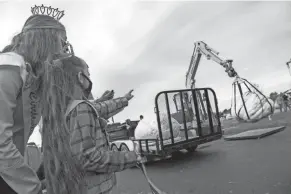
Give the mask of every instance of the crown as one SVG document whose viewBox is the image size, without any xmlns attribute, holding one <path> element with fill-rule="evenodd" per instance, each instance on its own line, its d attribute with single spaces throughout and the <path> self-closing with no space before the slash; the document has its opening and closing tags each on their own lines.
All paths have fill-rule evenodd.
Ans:
<svg viewBox="0 0 291 194">
<path fill-rule="evenodd" d="M 34 7 L 31 7 L 31 11 L 33 15 L 46 15 L 52 17 L 57 20 L 59 20 L 65 15 L 64 12 L 65 11 L 59 11 L 58 8 L 52 8 L 50 5 L 49 7 L 45 6 L 43 4 L 40 6 L 35 5 Z"/>
</svg>

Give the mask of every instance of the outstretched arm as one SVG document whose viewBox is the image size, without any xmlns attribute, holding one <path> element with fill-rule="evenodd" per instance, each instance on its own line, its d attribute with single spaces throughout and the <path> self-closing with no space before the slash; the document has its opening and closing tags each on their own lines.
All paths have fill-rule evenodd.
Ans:
<svg viewBox="0 0 291 194">
<path fill-rule="evenodd" d="M 101 97 L 95 100 L 97 102 L 101 102 L 109 100 L 112 100 L 114 96 L 114 90 L 108 91 L 110 90 L 106 90 Z"/>
<path fill-rule="evenodd" d="M 128 101 L 126 97 L 119 97 L 121 98 L 116 98 L 111 100 L 107 100 L 102 102 L 99 102 L 94 100 L 90 100 L 90 101 L 94 106 L 98 112 L 99 116 L 107 120 L 108 119 L 120 112 L 127 106 L 128 106 Z"/>
<path fill-rule="evenodd" d="M 73 127 L 71 133 L 70 141 L 72 153 L 87 171 L 93 171 L 102 173 L 115 172 L 121 171 L 128 168 L 132 167 L 136 165 L 138 160 L 136 153 L 131 151 L 127 152 L 114 152 L 109 150 L 109 147 L 104 130 L 107 123 L 103 119 L 99 118 L 98 119 L 94 113 L 94 111 L 90 105 L 81 102 L 71 114 L 70 117 L 69 126 Z"/>
<path fill-rule="evenodd" d="M 120 112 L 127 106 L 128 106 L 128 101 L 132 99 L 133 97 L 132 93 L 133 91 L 134 90 L 130 90 L 124 97 L 117 98 L 109 100 L 103 101 L 97 100 L 90 100 L 91 104 L 92 102 L 93 104 L 101 117 L 107 120 L 113 116 Z"/>
</svg>

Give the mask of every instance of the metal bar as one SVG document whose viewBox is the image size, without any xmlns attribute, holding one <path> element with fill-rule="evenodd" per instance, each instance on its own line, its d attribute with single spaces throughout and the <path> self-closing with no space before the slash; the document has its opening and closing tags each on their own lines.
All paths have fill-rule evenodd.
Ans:
<svg viewBox="0 0 291 194">
<path fill-rule="evenodd" d="M 242 89 L 240 83 L 238 83 L 238 86 L 241 98 L 245 111 L 247 115 L 248 119 L 250 119 L 247 109 L 245 103 L 243 96 Z"/>
<path fill-rule="evenodd" d="M 180 98 L 182 111 L 183 122 L 185 131 L 185 136 L 187 141 L 188 139 L 188 131 L 186 122 L 185 113 L 184 105 L 183 101 L 184 97 L 183 99 L 183 93 L 182 92 L 178 93 L 180 94 Z M 189 110 L 188 108 L 188 112 L 189 114 Z"/>
<path fill-rule="evenodd" d="M 142 155 L 143 151 L 141 141 L 142 140 L 138 140 L 141 153 Z"/>
<path fill-rule="evenodd" d="M 214 90 L 212 89 L 209 90 L 213 93 L 215 106 L 217 118 L 218 118 L 218 132 L 221 132 L 221 126 L 220 117 L 218 105 L 218 101 Z"/>
<path fill-rule="evenodd" d="M 159 142 L 158 140 L 154 140 L 156 141 L 157 152 L 159 152 L 160 151 Z"/>
<path fill-rule="evenodd" d="M 161 145 L 161 149 L 163 149 L 163 137 L 161 129 L 160 115 L 159 112 L 160 112 L 159 110 L 158 99 L 159 97 L 162 93 L 161 92 L 157 94 L 155 100 L 155 107 L 157 119 L 158 128 L 159 132 L 160 143 Z"/>
<path fill-rule="evenodd" d="M 252 92 L 245 82 L 244 83 L 244 84 L 249 91 Z"/>
<path fill-rule="evenodd" d="M 199 111 L 199 106 L 197 101 L 196 90 L 192 90 L 192 96 L 195 110 L 196 122 L 197 122 L 198 134 L 200 137 L 202 136 L 201 125 Z"/>
<path fill-rule="evenodd" d="M 208 117 L 210 129 L 212 134 L 213 133 L 214 133 L 213 121 L 212 118 L 213 120 L 211 109 L 211 105 L 209 99 L 208 91 L 205 89 L 204 92 L 206 100 L 207 110 Z"/>
<path fill-rule="evenodd" d="M 159 92 L 156 96 L 157 97 L 162 94 L 165 93 L 174 93 L 185 92 L 189 92 L 193 89 L 179 89 L 181 90 L 168 90 Z M 212 89 L 208 87 L 204 87 L 206 88 L 199 88 L 199 90 L 208 89 Z M 196 88 L 192 88 L 194 89 Z"/>
<path fill-rule="evenodd" d="M 168 93 L 165 93 L 165 95 L 166 105 L 168 118 L 170 131 L 171 137 L 171 141 L 173 145 L 174 142 L 173 129 L 172 124 L 170 110 L 168 97 Z"/>
<path fill-rule="evenodd" d="M 273 107 L 268 99 L 262 92 L 258 90 L 255 86 L 245 79 L 242 79 L 249 84 L 260 94 L 266 99 L 268 103 L 271 107 L 271 112 L 273 112 L 273 110 L 274 112 Z"/>
<path fill-rule="evenodd" d="M 188 116 L 191 118 L 193 118 L 193 115 L 190 114 L 191 112 L 190 111 L 190 107 L 189 102 L 190 104 L 189 99 L 189 97 L 187 92 L 183 92 L 184 96 L 184 98 L 183 98 L 187 107 L 186 106 L 187 110 L 187 111 L 189 114 Z"/>
<path fill-rule="evenodd" d="M 145 142 L 146 140 L 146 146 L 147 152 L 149 152 L 148 141 L 150 140 L 146 139 Z"/>
<path fill-rule="evenodd" d="M 237 110 L 236 96 L 236 84 L 234 83 L 233 82 L 234 92 L 234 109 L 236 117 L 238 117 Z M 238 82 L 236 82 L 237 83 L 238 85 Z"/>
<path fill-rule="evenodd" d="M 175 96 L 174 94 L 173 99 L 177 113 L 179 111 L 177 102 L 176 98 L 176 94 Z"/>
<path fill-rule="evenodd" d="M 203 101 L 203 99 L 199 90 L 198 94 L 199 100 L 201 104 L 202 108 L 202 114 L 203 120 L 204 120 L 208 119 L 204 117 L 206 117 L 206 112 L 205 107 Z"/>
<path fill-rule="evenodd" d="M 210 142 L 214 139 L 220 139 L 218 138 L 222 136 L 222 134 L 220 133 L 216 133 L 208 135 L 207 135 L 201 138 L 198 138 L 194 140 L 182 141 L 174 143 L 176 144 L 170 145 L 170 144 L 163 146 L 166 148 L 164 148 L 165 150 L 169 149 L 170 150 L 174 150 L 170 148 L 172 148 L 176 146 L 184 146 L 188 147 L 187 145 L 201 144 L 201 142 Z"/>
</svg>

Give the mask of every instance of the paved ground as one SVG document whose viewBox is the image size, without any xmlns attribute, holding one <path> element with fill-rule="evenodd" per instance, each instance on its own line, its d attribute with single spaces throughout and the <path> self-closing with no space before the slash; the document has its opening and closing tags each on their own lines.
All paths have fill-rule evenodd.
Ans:
<svg viewBox="0 0 291 194">
<path fill-rule="evenodd" d="M 259 140 L 228 141 L 220 140 L 212 143 L 208 146 L 204 146 L 197 150 L 197 152 L 192 154 L 182 153 L 180 155 L 165 161 L 160 161 L 147 165 L 148 174 L 159 188 L 170 194 L 186 194 L 190 193 L 201 194 L 226 194 L 230 193 L 237 194 L 291 194 L 291 121 L 289 121 L 291 117 L 291 113 L 283 113 L 275 115 L 272 122 L 266 120 L 256 124 L 243 124 L 240 129 L 233 129 L 237 132 L 244 130 L 255 128 L 261 126 L 271 126 L 288 122 L 287 127 L 284 131 Z M 148 184 L 139 169 L 131 169 L 118 174 L 118 190 L 120 194 L 128 194 L 149 193 Z"/>
</svg>

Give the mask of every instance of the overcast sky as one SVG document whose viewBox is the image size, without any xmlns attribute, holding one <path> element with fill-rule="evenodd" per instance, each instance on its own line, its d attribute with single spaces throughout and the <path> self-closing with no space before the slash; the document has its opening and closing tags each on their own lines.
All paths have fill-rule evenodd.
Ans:
<svg viewBox="0 0 291 194">
<path fill-rule="evenodd" d="M 291 77 L 288 72 L 286 63 L 291 57 L 291 2 L 166 2 L 142 1 L 138 2 L 128 1 L 113 1 L 74 1 L 69 3 L 65 1 L 54 2 L 42 1 L 47 5 L 65 10 L 65 16 L 61 20 L 66 27 L 69 41 L 73 44 L 76 55 L 82 58 L 89 64 L 93 83 L 93 93 L 95 97 L 99 96 L 107 89 L 114 89 L 117 97 L 123 95 L 131 89 L 135 89 L 135 97 L 127 108 L 114 119 L 122 122 L 125 118 L 138 119 L 139 115 L 153 117 L 154 97 L 160 90 L 181 89 L 185 87 L 185 75 L 189 65 L 191 55 L 193 51 L 193 42 L 202 40 L 219 52 L 223 58 L 229 58 L 234 60 L 233 64 L 238 73 L 243 77 L 260 85 L 267 95 L 274 90 L 283 91 L 291 87 Z M 221 109 L 230 108 L 231 86 L 232 80 L 217 63 L 203 59 L 197 73 L 197 87 L 212 87 L 216 91 Z M 16 33 L 20 32 L 26 18 L 30 16 L 30 6 L 41 1 L 17 2 L 0 2 L 0 23 L 1 27 L 0 48 L 4 47 Z"/>
</svg>

